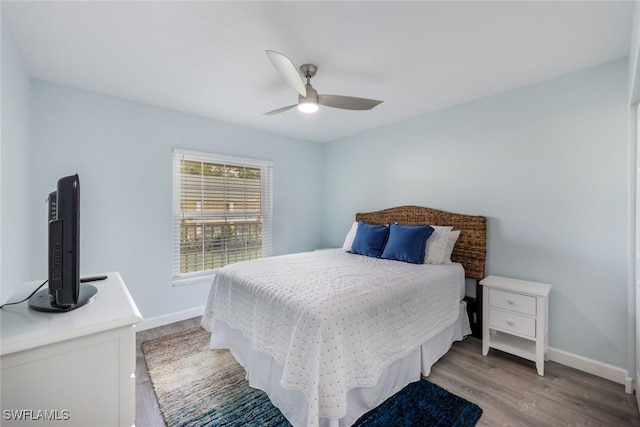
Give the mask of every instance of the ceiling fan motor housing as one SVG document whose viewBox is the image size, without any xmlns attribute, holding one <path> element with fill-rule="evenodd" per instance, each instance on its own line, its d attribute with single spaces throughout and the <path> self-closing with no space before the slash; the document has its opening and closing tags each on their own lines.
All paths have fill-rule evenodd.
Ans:
<svg viewBox="0 0 640 427">
<path fill-rule="evenodd" d="M 318 95 L 316 90 L 308 83 L 305 85 L 306 89 L 306 97 L 302 97 L 302 95 L 298 95 L 298 102 L 313 102 L 317 104 L 318 102 Z"/>
</svg>

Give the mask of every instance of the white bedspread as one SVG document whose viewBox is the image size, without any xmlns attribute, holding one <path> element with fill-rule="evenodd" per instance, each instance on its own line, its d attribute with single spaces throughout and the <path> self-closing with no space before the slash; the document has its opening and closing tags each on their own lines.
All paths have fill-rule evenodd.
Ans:
<svg viewBox="0 0 640 427">
<path fill-rule="evenodd" d="M 202 322 L 203 327 L 210 331 L 216 318 L 222 320 L 252 341 L 254 349 L 270 355 L 283 367 L 282 387 L 301 391 L 307 397 L 310 426 L 320 418 L 338 419 L 346 414 L 346 393 L 354 387 L 374 386 L 383 370 L 453 323 L 458 317 L 460 300 L 464 297 L 464 270 L 460 264 L 435 265 L 417 265 L 350 254 L 338 249 L 281 256 L 228 265 L 219 270 L 210 291 Z"/>
</svg>

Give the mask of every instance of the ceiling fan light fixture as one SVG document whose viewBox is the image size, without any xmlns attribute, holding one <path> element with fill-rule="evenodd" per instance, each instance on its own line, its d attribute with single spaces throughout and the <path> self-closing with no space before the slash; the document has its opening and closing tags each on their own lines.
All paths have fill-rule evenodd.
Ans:
<svg viewBox="0 0 640 427">
<path fill-rule="evenodd" d="M 298 107 L 299 111 L 306 113 L 313 113 L 317 111 L 319 107 L 317 103 L 310 101 L 303 101 L 298 104 Z"/>
<path fill-rule="evenodd" d="M 298 100 L 298 107 L 299 111 L 306 113 L 315 113 L 318 109 L 318 94 L 309 82 L 309 75 L 307 75 L 307 84 L 305 85 L 306 93 L 306 97 L 299 95 Z"/>
</svg>

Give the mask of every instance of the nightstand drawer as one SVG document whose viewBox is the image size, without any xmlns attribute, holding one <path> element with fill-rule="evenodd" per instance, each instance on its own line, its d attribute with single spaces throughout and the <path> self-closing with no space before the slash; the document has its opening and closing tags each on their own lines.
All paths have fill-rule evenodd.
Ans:
<svg viewBox="0 0 640 427">
<path fill-rule="evenodd" d="M 532 316 L 536 316 L 536 299 L 534 296 L 530 296 L 513 293 L 492 289 L 489 290 L 489 306 L 496 307 Z"/>
<path fill-rule="evenodd" d="M 489 327 L 499 328 L 503 330 L 513 332 L 530 337 L 535 338 L 536 336 L 536 319 L 523 316 L 498 309 L 490 308 L 489 313 Z"/>
</svg>

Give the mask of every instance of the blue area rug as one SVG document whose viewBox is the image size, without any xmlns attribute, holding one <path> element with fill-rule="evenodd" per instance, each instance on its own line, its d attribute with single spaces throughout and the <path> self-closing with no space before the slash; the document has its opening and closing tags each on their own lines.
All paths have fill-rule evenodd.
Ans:
<svg viewBox="0 0 640 427">
<path fill-rule="evenodd" d="M 150 377 L 167 427 L 191 427 L 214 426 L 237 427 L 285 427 L 291 426 L 278 409 L 273 406 L 265 393 L 249 386 L 244 371 L 227 350 L 209 350 L 210 334 L 198 327 L 189 330 L 143 342 L 142 347 Z M 476 405 L 424 379 L 423 379 L 409 385 L 358 420 L 355 425 L 359 427 L 388 426 L 398 427 L 407 426 L 448 426 L 452 427 L 475 426 L 483 411 Z"/>
<path fill-rule="evenodd" d="M 417 382 L 412 383 L 357 420 L 355 426 L 365 427 L 372 426 L 449 426 L 453 427 L 474 426 L 482 414 L 482 409 L 475 404 L 449 392 L 441 387 L 423 379 Z"/>
</svg>

